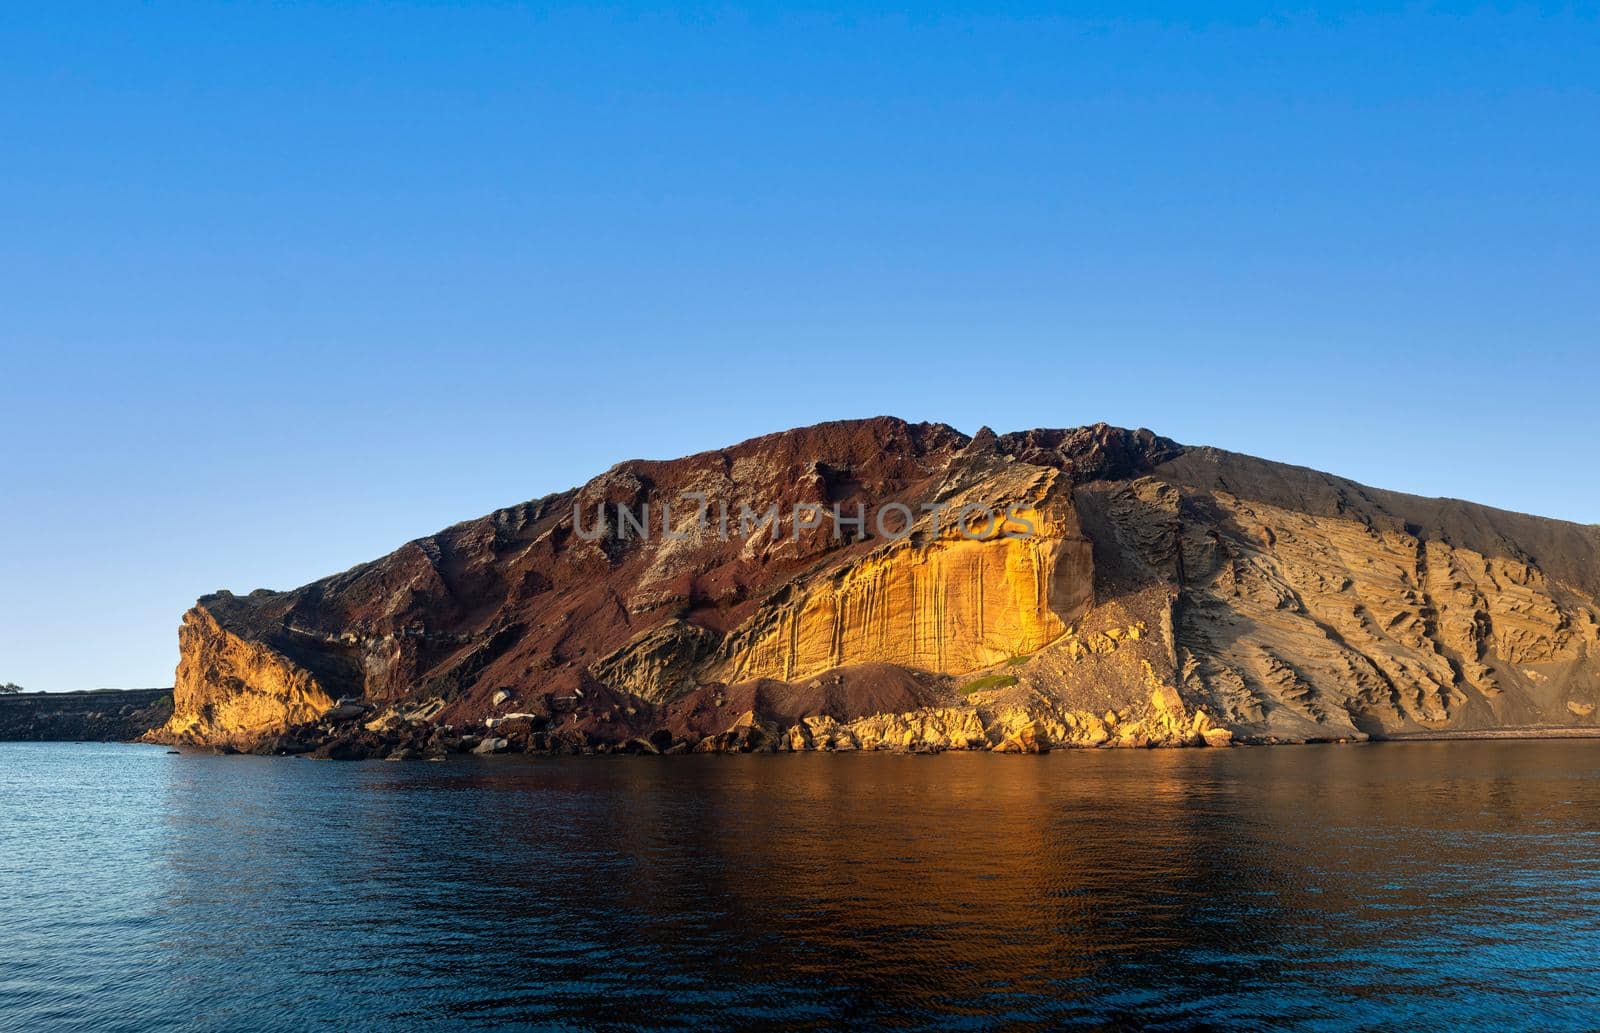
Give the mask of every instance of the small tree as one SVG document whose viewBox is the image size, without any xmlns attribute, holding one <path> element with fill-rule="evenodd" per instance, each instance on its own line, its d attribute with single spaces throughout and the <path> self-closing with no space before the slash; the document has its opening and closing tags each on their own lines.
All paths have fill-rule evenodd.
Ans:
<svg viewBox="0 0 1600 1033">
<path fill-rule="evenodd" d="M 17 694 L 24 691 L 20 685 L 8 682 L 0 686 L 0 694 Z"/>
</svg>

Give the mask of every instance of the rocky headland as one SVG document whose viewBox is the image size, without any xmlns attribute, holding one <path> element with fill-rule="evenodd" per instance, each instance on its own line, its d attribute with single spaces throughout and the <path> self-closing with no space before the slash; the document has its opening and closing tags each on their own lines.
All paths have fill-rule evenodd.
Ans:
<svg viewBox="0 0 1600 1033">
<path fill-rule="evenodd" d="M 1600 529 L 1464 503 L 1385 492 L 1322 473 L 1107 426 L 967 436 L 947 426 L 881 418 L 794 429 L 678 460 L 624 462 L 577 489 L 507 508 L 409 543 L 385 557 L 294 590 L 206 595 L 183 617 L 173 714 L 149 739 L 223 749 L 355 759 L 438 757 L 453 752 L 1035 751 L 1076 746 L 1198 746 L 1596 728 L 1600 691 Z M 729 506 L 778 510 L 778 533 L 730 525 Z M 797 516 L 833 509 L 866 519 L 846 526 Z M 966 506 L 997 515 L 963 525 Z M 621 511 L 659 523 L 644 534 Z"/>
<path fill-rule="evenodd" d="M 56 693 L 27 693 L 0 695 L 0 741 L 46 741 L 123 742 L 134 739 L 168 722 L 173 712 L 173 690 L 169 688 L 120 690 L 104 689 Z"/>
</svg>

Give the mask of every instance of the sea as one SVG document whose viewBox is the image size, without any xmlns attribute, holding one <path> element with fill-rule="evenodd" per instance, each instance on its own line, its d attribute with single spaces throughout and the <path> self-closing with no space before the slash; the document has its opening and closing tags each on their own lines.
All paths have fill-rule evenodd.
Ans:
<svg viewBox="0 0 1600 1033">
<path fill-rule="evenodd" d="M 1589 1030 L 1600 1028 L 1600 740 L 1385 743 L 1221 749 L 1061 751 L 1042 756 L 838 754 L 641 757 L 461 757 L 438 763 L 346 763 L 234 756 L 118 744 L 0 744 L 0 1030 L 604 1029 L 1024 1029 Z"/>
</svg>

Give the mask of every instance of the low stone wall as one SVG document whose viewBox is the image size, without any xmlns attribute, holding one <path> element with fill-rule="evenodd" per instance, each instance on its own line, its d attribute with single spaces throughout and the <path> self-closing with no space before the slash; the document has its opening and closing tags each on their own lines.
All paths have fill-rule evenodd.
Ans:
<svg viewBox="0 0 1600 1033">
<path fill-rule="evenodd" d="M 172 688 L 159 689 L 99 690 L 65 693 L 30 693 L 0 696 L 0 741 L 131 741 L 170 718 L 172 707 Z"/>
</svg>

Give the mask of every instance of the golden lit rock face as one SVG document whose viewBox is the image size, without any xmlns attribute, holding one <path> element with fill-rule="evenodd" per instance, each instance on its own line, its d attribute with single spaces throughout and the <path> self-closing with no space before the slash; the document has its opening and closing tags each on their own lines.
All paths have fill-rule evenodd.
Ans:
<svg viewBox="0 0 1600 1033">
<path fill-rule="evenodd" d="M 1555 687 L 1575 678 L 1588 684 L 1579 666 L 1596 639 L 1594 606 L 1581 593 L 1553 586 L 1540 570 L 1521 560 L 1490 556 L 1366 521 L 1298 512 L 1218 491 L 1197 495 L 1148 477 L 1116 489 L 1108 506 L 1119 540 L 1151 570 L 1182 578 L 1176 644 L 1185 694 L 1209 704 L 1223 721 L 1269 737 L 1348 736 L 1450 727 L 1475 728 L 1559 720 L 1562 699 Z"/>
<path fill-rule="evenodd" d="M 780 735 L 780 749 L 792 751 L 907 750 L 984 750 L 1000 753 L 1033 753 L 1061 747 L 1229 746 L 1233 738 L 1230 731 L 1216 727 L 1204 709 L 1189 710 L 1176 688 L 1166 683 L 1145 663 L 1146 696 L 1136 693 L 1123 708 L 1099 714 L 1068 706 L 1049 696 L 1038 692 L 1000 694 L 966 706 L 930 707 L 901 713 L 877 714 L 843 724 L 826 715 L 808 717 Z"/>
<path fill-rule="evenodd" d="M 207 610 L 197 606 L 186 613 L 179 633 L 181 656 L 175 682 L 173 718 L 154 737 L 167 741 L 210 744 L 251 742 L 292 725 L 317 719 L 335 704 L 313 676 L 264 644 L 244 639 L 222 628 Z"/>
<path fill-rule="evenodd" d="M 1036 535 L 1008 539 L 998 527 L 986 540 L 969 540 L 953 534 L 925 545 L 902 544 L 871 556 L 762 615 L 737 637 L 728 660 L 714 676 L 729 683 L 760 678 L 792 681 L 850 664 L 879 662 L 943 674 L 960 675 L 1035 651 L 1066 633 L 1068 624 L 1086 609 L 1093 595 L 1090 543 L 1078 537 Z"/>
</svg>

